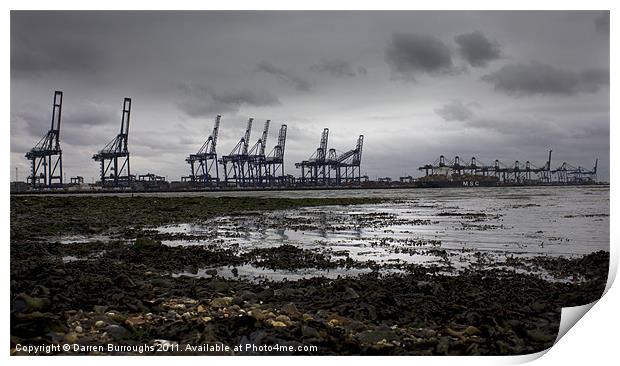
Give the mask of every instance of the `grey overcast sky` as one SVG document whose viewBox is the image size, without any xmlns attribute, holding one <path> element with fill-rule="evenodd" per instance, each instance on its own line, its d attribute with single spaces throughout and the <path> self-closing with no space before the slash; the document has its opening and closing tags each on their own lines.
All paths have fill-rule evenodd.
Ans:
<svg viewBox="0 0 620 366">
<path fill-rule="evenodd" d="M 417 167 L 437 159 L 440 154 L 468 159 L 475 155 L 481 162 L 527 160 L 540 167 L 545 164 L 548 149 L 553 149 L 554 168 L 564 161 L 590 168 L 599 157 L 599 178 L 608 179 L 610 107 L 609 80 L 609 11 L 526 12 L 428 11 L 368 12 L 234 12 L 216 11 L 172 12 L 120 12 L 15 11 L 11 12 L 11 178 L 18 166 L 20 179 L 24 181 L 29 164 L 23 155 L 50 129 L 53 90 L 65 91 L 61 139 L 66 177 L 82 175 L 89 183 L 99 170 L 91 157 L 119 132 L 122 97 L 133 98 L 129 142 L 133 174 L 155 173 L 176 181 L 189 172 L 184 157 L 197 151 L 212 129 L 215 116 L 222 113 L 218 154 L 228 154 L 242 135 L 248 117 L 256 118 L 251 143 L 259 137 L 265 119 L 273 120 L 267 150 L 274 145 L 279 125 L 285 123 L 289 125 L 286 149 L 286 173 L 298 175 L 293 163 L 307 158 L 316 150 L 323 127 L 330 127 L 329 145 L 342 152 L 353 148 L 359 134 L 366 135 L 361 171 L 371 177 L 418 175 Z"/>
</svg>

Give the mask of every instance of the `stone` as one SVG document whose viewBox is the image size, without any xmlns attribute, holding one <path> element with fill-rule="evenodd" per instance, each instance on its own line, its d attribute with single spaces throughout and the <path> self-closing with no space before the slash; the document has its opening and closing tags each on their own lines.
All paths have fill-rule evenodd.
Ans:
<svg viewBox="0 0 620 366">
<path fill-rule="evenodd" d="M 210 302 L 210 306 L 216 308 L 222 308 L 231 305 L 233 301 L 233 297 L 219 297 L 221 298 L 216 298 L 214 299 Z"/>
<path fill-rule="evenodd" d="M 96 328 L 101 328 L 105 326 L 107 324 L 103 321 L 101 320 L 97 320 L 99 321 L 96 321 L 94 325 L 95 325 Z"/>
<path fill-rule="evenodd" d="M 227 291 L 230 287 L 230 286 L 227 281 L 217 278 L 215 278 L 209 282 L 207 286 L 211 289 L 216 292 L 223 292 Z"/>
<path fill-rule="evenodd" d="M 162 243 L 153 239 L 146 237 L 138 237 L 135 242 L 134 247 L 137 249 L 143 250 L 147 250 L 159 248 L 162 246 Z"/>
<path fill-rule="evenodd" d="M 469 326 L 465 328 L 462 333 L 465 335 L 470 336 L 478 335 L 482 332 L 479 329 L 473 326 Z"/>
<path fill-rule="evenodd" d="M 42 311 L 49 307 L 50 303 L 50 300 L 46 298 L 42 298 L 32 297 L 24 293 L 19 293 L 16 297 L 12 305 L 12 311 L 18 313 L 22 312 L 27 313 L 38 311 Z"/>
<path fill-rule="evenodd" d="M 532 309 L 537 312 L 543 312 L 545 309 L 546 308 L 544 304 L 538 301 L 536 301 L 536 302 L 532 304 Z"/>
<path fill-rule="evenodd" d="M 83 332 L 83 328 L 82 327 L 78 325 L 78 326 L 75 327 L 75 331 L 78 333 L 82 333 Z"/>
<path fill-rule="evenodd" d="M 77 334 L 73 332 L 69 333 L 64 336 L 64 341 L 67 343 L 71 343 L 69 344 L 76 343 L 78 339 L 78 338 Z"/>
<path fill-rule="evenodd" d="M 107 306 L 98 305 L 94 305 L 96 306 L 93 306 L 93 311 L 98 314 L 103 314 L 107 310 Z"/>
<path fill-rule="evenodd" d="M 242 290 L 238 295 L 241 299 L 246 301 L 253 300 L 256 298 L 256 294 L 254 292 L 246 290 Z"/>
<path fill-rule="evenodd" d="M 337 319 L 331 319 L 328 321 L 328 325 L 332 327 L 335 327 L 341 325 L 341 322 Z"/>
<path fill-rule="evenodd" d="M 547 343 L 552 342 L 556 339 L 556 336 L 548 334 L 546 334 L 539 329 L 535 329 L 533 330 L 527 330 L 527 336 L 531 339 L 537 342 L 543 343 Z"/>
<path fill-rule="evenodd" d="M 108 325 L 105 329 L 106 332 L 114 339 L 118 339 L 124 337 L 129 332 L 124 327 L 117 325 Z"/>
<path fill-rule="evenodd" d="M 125 320 L 126 325 L 130 326 L 131 327 L 138 325 L 141 325 L 145 323 L 145 321 L 143 318 L 139 317 L 130 317 Z"/>
<path fill-rule="evenodd" d="M 318 330 L 310 326 L 307 326 L 305 325 L 301 327 L 301 329 L 303 337 L 310 338 L 319 338 L 320 336 Z"/>
<path fill-rule="evenodd" d="M 359 294 L 354 290 L 350 287 L 347 287 L 345 290 L 344 294 L 344 298 L 348 300 L 361 298 L 360 297 Z"/>
<path fill-rule="evenodd" d="M 136 286 L 135 282 L 128 276 L 125 274 L 119 274 L 115 279 L 115 283 L 122 288 L 128 289 L 133 288 Z"/>
<path fill-rule="evenodd" d="M 252 316 L 258 320 L 261 321 L 269 318 L 269 314 L 271 314 L 267 311 L 262 311 L 259 309 L 255 310 L 257 311 L 252 311 Z"/>
<path fill-rule="evenodd" d="M 389 342 L 394 341 L 399 339 L 398 335 L 389 328 L 376 328 L 378 329 L 365 331 L 357 335 L 357 338 L 362 342 L 370 344 L 375 344 L 383 340 Z"/>
<path fill-rule="evenodd" d="M 300 312 L 293 303 L 289 303 L 287 304 L 286 304 L 281 307 L 281 311 L 290 317 L 294 318 L 298 318 L 302 316 Z"/>
<path fill-rule="evenodd" d="M 279 321 L 273 321 L 269 324 L 273 327 L 286 327 L 287 325 L 286 323 Z"/>
<path fill-rule="evenodd" d="M 278 321 L 286 323 L 290 323 L 291 320 L 288 316 L 284 315 L 279 315 L 274 319 L 277 321 Z"/>
<path fill-rule="evenodd" d="M 368 327 L 362 322 L 354 320 L 350 320 L 345 328 L 345 329 L 354 331 L 359 332 L 366 330 L 367 330 Z"/>
<path fill-rule="evenodd" d="M 441 337 L 437 346 L 436 347 L 436 352 L 441 355 L 447 355 L 450 347 L 451 340 L 447 337 Z"/>
</svg>

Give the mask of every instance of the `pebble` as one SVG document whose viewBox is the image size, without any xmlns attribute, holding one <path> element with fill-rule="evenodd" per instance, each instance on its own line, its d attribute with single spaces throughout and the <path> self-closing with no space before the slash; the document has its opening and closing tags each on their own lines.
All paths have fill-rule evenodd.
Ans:
<svg viewBox="0 0 620 366">
<path fill-rule="evenodd" d="M 311 338 L 319 338 L 319 332 L 314 328 L 310 326 L 305 326 L 305 325 L 301 327 L 302 334 L 304 337 Z"/>
<path fill-rule="evenodd" d="M 335 327 L 340 325 L 342 323 L 338 320 L 336 319 L 332 319 L 328 321 L 328 325 L 332 327 Z"/>
<path fill-rule="evenodd" d="M 286 304 L 281 307 L 281 311 L 286 314 L 290 317 L 298 318 L 301 314 L 297 308 L 294 303 L 290 303 Z"/>
<path fill-rule="evenodd" d="M 78 338 L 77 334 L 72 332 L 73 333 L 69 333 L 64 336 L 64 339 L 66 343 L 76 343 L 78 339 Z"/>
<path fill-rule="evenodd" d="M 75 330 L 77 333 L 81 333 L 83 332 L 83 328 L 81 326 L 77 326 L 76 325 Z"/>
<path fill-rule="evenodd" d="M 109 335 L 113 338 L 116 339 L 121 338 L 128 333 L 127 329 L 121 326 L 117 325 L 108 325 L 105 329 L 108 334 Z"/>
<path fill-rule="evenodd" d="M 386 329 L 380 329 L 370 330 L 359 333 L 357 337 L 361 341 L 365 343 L 375 344 L 384 340 L 387 342 L 398 340 L 398 335 L 390 329 L 388 328 Z"/>
<path fill-rule="evenodd" d="M 469 336 L 477 335 L 481 333 L 481 331 L 477 328 L 473 326 L 468 326 L 462 333 Z"/>
<path fill-rule="evenodd" d="M 285 315 L 280 315 L 275 318 L 276 321 L 287 323 L 290 323 L 291 319 L 287 316 Z"/>
<path fill-rule="evenodd" d="M 538 329 L 534 329 L 536 330 L 527 330 L 527 336 L 531 339 L 537 342 L 546 343 L 554 341 L 556 337 L 555 336 L 550 334 L 546 334 L 542 331 Z"/>
<path fill-rule="evenodd" d="M 216 308 L 220 308 L 228 306 L 233 303 L 233 298 L 231 297 L 219 297 L 221 298 L 217 298 L 213 299 L 210 303 L 210 306 Z"/>
<path fill-rule="evenodd" d="M 359 294 L 354 290 L 350 287 L 347 287 L 345 290 L 345 294 L 344 298 L 349 300 L 352 299 L 356 299 L 360 298 Z"/>
</svg>

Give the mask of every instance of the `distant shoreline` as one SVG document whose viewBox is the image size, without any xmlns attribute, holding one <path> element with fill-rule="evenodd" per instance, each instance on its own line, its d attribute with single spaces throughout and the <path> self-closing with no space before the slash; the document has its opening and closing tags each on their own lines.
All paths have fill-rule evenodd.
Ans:
<svg viewBox="0 0 620 366">
<path fill-rule="evenodd" d="M 492 186 L 421 186 L 417 185 L 363 186 L 326 186 L 304 187 L 246 187 L 214 188 L 174 189 L 148 189 L 144 190 L 124 189 L 88 190 L 75 190 L 61 189 L 39 190 L 16 192 L 10 192 L 11 195 L 20 196 L 37 195 L 97 195 L 120 194 L 170 193 L 191 193 L 232 192 L 271 192 L 304 191 L 335 191 L 358 190 L 371 190 L 414 189 L 461 189 L 502 188 L 527 187 L 571 187 L 594 186 L 610 186 L 609 182 L 603 182 L 599 183 L 577 184 L 566 184 L 550 183 L 531 185 L 533 184 L 504 184 Z"/>
</svg>

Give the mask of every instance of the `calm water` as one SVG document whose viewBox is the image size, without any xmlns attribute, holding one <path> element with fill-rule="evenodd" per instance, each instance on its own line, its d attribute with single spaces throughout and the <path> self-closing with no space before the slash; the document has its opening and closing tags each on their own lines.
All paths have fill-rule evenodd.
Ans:
<svg viewBox="0 0 620 366">
<path fill-rule="evenodd" d="M 281 197 L 382 197 L 397 198 L 397 202 L 367 205 L 315 207 L 238 216 L 223 216 L 207 222 L 164 226 L 155 229 L 162 233 L 187 234 L 206 238 L 189 240 L 167 240 L 166 245 L 201 245 L 216 242 L 220 245 L 245 250 L 289 244 L 309 249 L 324 251 L 336 256 L 347 256 L 359 261 L 422 263 L 449 263 L 458 268 L 480 259 L 481 254 L 499 260 L 512 256 L 546 255 L 571 257 L 601 250 L 609 250 L 609 187 L 519 187 L 511 188 L 380 190 L 206 193 L 206 195 Z"/>
<path fill-rule="evenodd" d="M 215 244 L 241 251 L 287 244 L 330 254 L 334 258 L 349 257 L 357 261 L 370 261 L 382 264 L 415 263 L 425 265 L 446 265 L 458 269 L 477 263 L 501 262 L 509 257 L 554 256 L 574 257 L 600 250 L 609 250 L 609 186 L 583 186 L 579 187 L 531 187 L 452 189 L 337 190 L 252 192 L 152 193 L 142 195 L 154 196 L 239 196 L 296 198 L 331 197 L 384 197 L 398 200 L 380 204 L 345 206 L 325 206 L 218 217 L 205 222 L 170 225 L 152 228 L 162 234 L 181 234 L 163 243 L 172 246 L 201 245 Z M 288 279 L 317 276 L 355 275 L 365 270 L 323 270 L 273 271 L 248 265 L 235 268 L 218 268 L 218 275 L 233 277 Z M 62 242 L 81 241 L 88 238 L 68 238 Z M 207 276 L 205 269 L 190 275 Z"/>
</svg>

